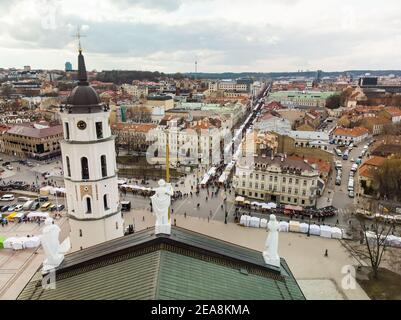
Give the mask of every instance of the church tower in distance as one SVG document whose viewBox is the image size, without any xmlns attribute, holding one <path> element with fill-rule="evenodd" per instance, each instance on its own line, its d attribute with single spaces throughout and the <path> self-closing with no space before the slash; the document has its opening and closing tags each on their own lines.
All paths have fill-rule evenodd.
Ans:
<svg viewBox="0 0 401 320">
<path fill-rule="evenodd" d="M 109 122 L 109 107 L 102 103 L 96 91 L 89 85 L 84 58 L 80 48 L 78 59 L 78 85 L 73 89 L 64 106 L 60 109 L 60 114 L 63 125 L 64 140 L 60 141 L 61 145 L 69 220 L 71 230 L 70 235 L 72 251 L 80 250 L 124 235 L 124 228 L 119 198 L 115 148 L 115 139 L 111 134 Z"/>
</svg>

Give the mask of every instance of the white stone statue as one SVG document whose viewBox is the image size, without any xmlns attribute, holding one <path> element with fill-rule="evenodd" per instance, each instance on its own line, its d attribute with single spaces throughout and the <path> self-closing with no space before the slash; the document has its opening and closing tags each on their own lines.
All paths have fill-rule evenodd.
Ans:
<svg viewBox="0 0 401 320">
<path fill-rule="evenodd" d="M 271 265 L 279 267 L 280 265 L 280 258 L 278 254 L 278 240 L 279 224 L 274 214 L 270 214 L 270 219 L 267 226 L 269 231 L 268 234 L 265 245 L 265 250 L 263 253 L 263 255 L 265 263 Z"/>
<path fill-rule="evenodd" d="M 53 218 L 47 218 L 45 221 L 45 226 L 43 229 L 41 239 L 41 243 L 45 253 L 45 259 L 43 263 L 43 272 L 51 270 L 59 266 L 64 259 L 64 255 L 69 249 L 69 238 L 67 238 L 61 246 L 59 240 L 60 229 L 58 225 L 53 224 Z"/>
<path fill-rule="evenodd" d="M 162 178 L 158 183 L 159 187 L 155 189 L 156 193 L 151 197 L 152 204 L 153 214 L 156 218 L 155 230 L 155 234 L 161 234 L 159 233 L 167 234 L 171 234 L 171 222 L 168 217 L 168 211 L 171 204 L 171 197 L 174 193 L 171 184 L 167 184 Z"/>
</svg>

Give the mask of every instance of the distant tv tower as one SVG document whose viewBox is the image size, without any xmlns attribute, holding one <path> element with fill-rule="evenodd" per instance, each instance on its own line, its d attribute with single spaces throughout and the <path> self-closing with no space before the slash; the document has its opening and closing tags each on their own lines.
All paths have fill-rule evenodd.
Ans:
<svg viewBox="0 0 401 320">
<path fill-rule="evenodd" d="M 195 61 L 195 78 L 196 80 L 197 72 L 197 61 Z"/>
</svg>

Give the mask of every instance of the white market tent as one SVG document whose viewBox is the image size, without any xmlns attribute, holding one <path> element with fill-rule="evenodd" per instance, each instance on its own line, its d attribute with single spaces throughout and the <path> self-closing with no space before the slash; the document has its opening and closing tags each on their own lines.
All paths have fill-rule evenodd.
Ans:
<svg viewBox="0 0 401 320">
<path fill-rule="evenodd" d="M 249 226 L 255 228 L 259 228 L 260 226 L 260 218 L 256 217 L 251 217 L 250 220 Z"/>
<path fill-rule="evenodd" d="M 125 184 L 120 186 L 122 187 L 120 188 L 126 188 L 136 190 L 151 191 L 154 189 L 150 188 L 137 185 L 129 185 Z"/>
<path fill-rule="evenodd" d="M 320 236 L 321 230 L 320 226 L 315 224 L 313 225 L 311 225 L 310 228 L 310 233 L 311 235 L 315 235 Z"/>
<path fill-rule="evenodd" d="M 11 237 L 7 239 L 3 242 L 3 245 L 6 250 L 7 249 L 12 249 L 13 247 L 13 242 L 17 241 L 19 239 L 16 237 Z"/>
<path fill-rule="evenodd" d="M 26 216 L 29 218 L 38 218 L 45 219 L 49 217 L 49 213 L 45 212 L 31 212 Z"/>
<path fill-rule="evenodd" d="M 228 176 L 226 172 L 223 172 L 221 176 L 220 176 L 218 181 L 219 183 L 223 183 L 226 182 Z"/>
<path fill-rule="evenodd" d="M 23 240 L 23 244 L 25 248 L 35 248 L 39 247 L 41 242 L 40 243 L 40 238 L 36 236 L 32 237 L 24 237 Z"/>
<path fill-rule="evenodd" d="M 329 226 L 322 225 L 320 228 L 320 236 L 323 237 L 327 238 L 331 238 L 332 234 L 332 228 Z"/>
<path fill-rule="evenodd" d="M 268 219 L 261 219 L 260 222 L 260 227 L 263 228 L 267 228 L 268 221 L 266 220 Z"/>
<path fill-rule="evenodd" d="M 240 219 L 240 224 L 247 227 L 249 226 L 251 217 L 247 215 L 242 215 Z"/>
<path fill-rule="evenodd" d="M 342 231 L 341 229 L 336 227 L 332 227 L 331 230 L 332 234 L 331 237 L 335 239 L 342 239 Z"/>
<path fill-rule="evenodd" d="M 282 222 L 279 222 L 279 231 L 282 232 L 288 232 L 289 230 L 289 223 L 284 221 L 280 221 Z"/>
<path fill-rule="evenodd" d="M 290 221 L 289 226 L 289 231 L 292 232 L 300 232 L 300 223 L 297 221 Z"/>
<path fill-rule="evenodd" d="M 217 171 L 216 167 L 212 167 L 208 172 L 207 174 L 210 176 L 214 176 L 216 173 L 216 169 Z"/>
<path fill-rule="evenodd" d="M 389 235 L 386 240 L 387 245 L 395 247 L 401 247 L 401 237 L 393 236 L 394 235 Z"/>
<path fill-rule="evenodd" d="M 12 249 L 15 250 L 20 250 L 24 249 L 24 247 L 23 238 L 18 238 L 14 240 L 12 244 Z"/>
<path fill-rule="evenodd" d="M 241 196 L 237 196 L 235 199 L 236 202 L 244 202 L 245 200 L 245 198 Z"/>
<path fill-rule="evenodd" d="M 200 184 L 202 185 L 206 185 L 210 178 L 211 177 L 207 174 L 205 174 Z"/>
<path fill-rule="evenodd" d="M 299 226 L 300 232 L 305 234 L 308 233 L 309 228 L 309 224 L 305 223 L 301 223 Z"/>
<path fill-rule="evenodd" d="M 271 202 L 267 204 L 270 210 L 271 209 L 276 209 L 277 208 L 277 204 L 272 202 Z"/>
</svg>

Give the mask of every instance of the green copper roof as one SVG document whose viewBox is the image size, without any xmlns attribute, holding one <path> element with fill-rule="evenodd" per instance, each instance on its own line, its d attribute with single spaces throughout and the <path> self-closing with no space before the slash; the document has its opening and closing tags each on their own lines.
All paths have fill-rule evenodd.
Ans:
<svg viewBox="0 0 401 320">
<path fill-rule="evenodd" d="M 41 276 L 40 271 L 34 276 L 19 296 L 20 300 L 45 300 L 49 299 L 60 300 L 96 300 L 100 299 L 109 300 L 119 299 L 134 300 L 142 299 L 181 300 L 214 300 L 219 299 L 260 300 L 305 299 L 288 266 L 282 258 L 280 269 L 271 269 L 259 262 L 259 256 L 263 262 L 262 254 L 256 251 L 226 243 L 222 241 L 182 229 L 173 228 L 174 235 L 157 237 L 148 230 L 133 237 L 129 236 L 111 241 L 108 247 L 120 250 L 109 254 L 104 244 L 68 255 L 57 274 L 56 289 L 44 290 L 41 285 Z M 238 257 L 231 253 L 233 249 L 237 249 Z M 98 250 L 103 250 L 104 256 L 98 256 Z M 132 243 L 132 247 L 127 247 L 127 241 Z"/>
</svg>

